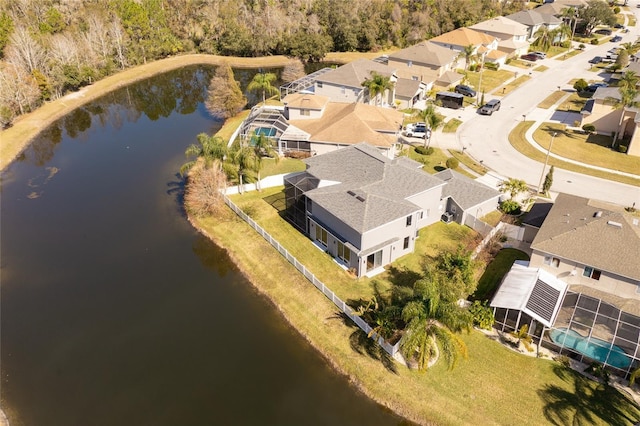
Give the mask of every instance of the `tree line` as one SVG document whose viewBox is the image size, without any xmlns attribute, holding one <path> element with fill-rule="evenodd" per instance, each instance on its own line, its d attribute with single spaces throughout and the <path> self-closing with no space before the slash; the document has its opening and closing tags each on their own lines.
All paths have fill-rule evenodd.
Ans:
<svg viewBox="0 0 640 426">
<path fill-rule="evenodd" d="M 0 2 L 0 128 L 8 126 L 16 116 L 34 109 L 44 101 L 55 99 L 121 69 L 184 52 L 191 52 L 238 56 L 286 55 L 299 58 L 304 62 L 319 61 L 330 51 L 373 51 L 395 47 L 404 47 L 457 28 L 470 25 L 492 17 L 520 11 L 526 2 L 519 0 L 506 1 L 494 0 L 348 0 L 85 0 L 14 0 Z"/>
</svg>

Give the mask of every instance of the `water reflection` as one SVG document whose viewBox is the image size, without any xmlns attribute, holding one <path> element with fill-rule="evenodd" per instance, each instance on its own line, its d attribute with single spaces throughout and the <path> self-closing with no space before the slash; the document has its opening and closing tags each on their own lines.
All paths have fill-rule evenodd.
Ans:
<svg viewBox="0 0 640 426">
<path fill-rule="evenodd" d="M 210 69 L 182 70 L 116 91 L 55 123 L 24 154 L 22 161 L 11 165 L 3 177 L 1 213 L 2 317 L 1 350 L 2 405 L 7 408 L 12 425 L 223 425 L 292 424 L 397 425 L 399 418 L 362 396 L 329 366 L 240 275 L 224 251 L 195 231 L 180 213 L 182 187 L 177 172 L 184 161 L 184 151 L 200 132 L 213 133 L 221 124 L 202 113 L 202 101 Z"/>
</svg>

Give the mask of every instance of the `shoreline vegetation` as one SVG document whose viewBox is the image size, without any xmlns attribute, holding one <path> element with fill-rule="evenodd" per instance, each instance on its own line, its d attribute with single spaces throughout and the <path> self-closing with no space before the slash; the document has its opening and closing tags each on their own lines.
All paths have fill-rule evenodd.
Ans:
<svg viewBox="0 0 640 426">
<path fill-rule="evenodd" d="M 572 371 L 557 373 L 557 363 L 522 356 L 495 342 L 489 342 L 484 334 L 474 331 L 462 337 L 469 348 L 470 357 L 450 372 L 443 363 L 437 363 L 425 374 L 388 361 L 377 345 L 367 345 L 358 328 L 340 315 L 338 310 L 247 224 L 229 210 L 221 217 L 200 219 L 188 217 L 193 227 L 227 252 L 234 264 L 256 291 L 267 298 L 293 328 L 319 352 L 336 371 L 345 376 L 354 387 L 378 403 L 410 421 L 422 424 L 511 424 L 536 425 L 543 421 L 566 423 L 565 415 L 579 420 L 585 418 L 578 407 L 589 408 L 589 399 L 607 393 L 615 407 L 620 410 L 620 400 L 605 390 L 592 396 L 574 393 L 581 389 L 591 392 L 595 386 Z M 209 55 L 183 55 L 145 64 L 108 77 L 56 101 L 47 103 L 36 110 L 19 118 L 12 127 L 0 132 L 0 170 L 4 170 L 46 126 L 77 108 L 111 91 L 164 72 L 190 65 L 228 63 L 235 68 L 254 68 L 285 65 L 290 59 L 283 56 L 259 58 L 238 58 Z M 330 54 L 323 60 L 338 63 L 347 62 L 359 57 L 375 57 L 385 52 L 371 54 Z M 568 405 L 555 414 L 553 404 L 556 395 L 566 395 Z M 592 420 L 606 424 L 611 419 L 589 410 L 586 415 L 596 415 Z M 487 368 L 496 364 L 496 356 L 500 361 L 500 368 Z M 505 381 L 522 385 L 508 386 Z"/>
</svg>

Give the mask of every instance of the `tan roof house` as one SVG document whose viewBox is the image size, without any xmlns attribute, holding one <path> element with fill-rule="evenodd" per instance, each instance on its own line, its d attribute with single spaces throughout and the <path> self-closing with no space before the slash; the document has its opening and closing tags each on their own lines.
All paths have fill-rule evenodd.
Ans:
<svg viewBox="0 0 640 426">
<path fill-rule="evenodd" d="M 498 49 L 498 39 L 494 36 L 477 31 L 470 28 L 463 27 L 440 35 L 429 40 L 429 41 L 445 48 L 453 50 L 458 54 L 464 51 L 465 48 L 470 45 L 474 47 L 474 54 L 489 52 Z"/>
<path fill-rule="evenodd" d="M 529 41 L 533 41 L 536 37 L 535 36 L 536 32 L 542 27 L 546 26 L 549 31 L 553 30 L 559 27 L 564 22 L 553 14 L 539 12 L 537 8 L 533 10 L 525 10 L 507 16 L 506 18 L 510 19 L 526 26 L 527 28 L 527 37 Z"/>
<path fill-rule="evenodd" d="M 627 151 L 628 155 L 640 156 L 640 118 L 639 109 L 634 107 L 615 108 L 615 100 L 620 100 L 620 94 L 618 88 L 614 87 L 600 87 L 596 91 L 581 112 L 582 120 L 580 125 L 590 124 L 594 125 L 597 133 L 613 135 L 617 133 L 619 138 L 626 144 L 628 140 Z M 637 96 L 635 101 L 640 102 L 640 96 Z"/>
<path fill-rule="evenodd" d="M 383 108 L 361 103 L 350 103 L 330 102 L 328 97 L 311 94 L 296 93 L 287 96 L 283 99 L 284 109 L 266 108 L 262 114 L 252 114 L 248 120 L 254 122 L 245 125 L 249 134 L 253 128 L 264 132 L 277 140 L 279 152 L 296 151 L 309 152 L 314 155 L 328 152 L 365 141 L 379 149 L 383 155 L 391 158 L 395 157 L 398 133 L 402 126 L 403 113 L 390 108 Z"/>
<path fill-rule="evenodd" d="M 561 15 L 564 11 L 566 9 L 571 7 L 576 8 L 581 8 L 587 6 L 588 2 L 587 0 L 555 0 L 555 1 L 543 4 L 535 9 L 538 12 L 544 14 L 549 14 L 557 16 Z"/>
<path fill-rule="evenodd" d="M 410 78 L 427 82 L 431 76 L 440 77 L 445 72 L 454 68 L 458 58 L 458 53 L 434 43 L 426 41 L 398 51 L 388 56 L 388 65 L 405 74 L 410 76 Z"/>
<path fill-rule="evenodd" d="M 329 97 L 332 102 L 380 104 L 384 106 L 394 105 L 394 90 L 389 90 L 384 93 L 373 98 L 370 97 L 367 89 L 361 85 L 366 79 L 370 79 L 373 72 L 389 78 L 391 82 L 395 83 L 397 79 L 396 71 L 393 67 L 369 60 L 365 59 L 360 59 L 341 66 L 316 78 L 314 85 L 314 91 L 316 94 Z"/>
</svg>

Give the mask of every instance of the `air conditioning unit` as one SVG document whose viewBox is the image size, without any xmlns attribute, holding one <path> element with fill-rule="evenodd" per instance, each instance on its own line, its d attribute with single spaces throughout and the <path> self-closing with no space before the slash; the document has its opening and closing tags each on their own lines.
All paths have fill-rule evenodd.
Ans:
<svg viewBox="0 0 640 426">
<path fill-rule="evenodd" d="M 447 211 L 441 215 L 441 220 L 445 223 L 449 223 L 453 221 L 454 215 L 450 212 Z"/>
</svg>

